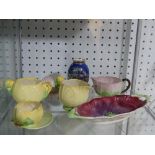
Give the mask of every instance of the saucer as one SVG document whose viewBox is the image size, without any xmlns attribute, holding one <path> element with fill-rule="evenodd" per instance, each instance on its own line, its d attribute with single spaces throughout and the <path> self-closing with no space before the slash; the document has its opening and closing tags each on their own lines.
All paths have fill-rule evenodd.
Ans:
<svg viewBox="0 0 155 155">
<path fill-rule="evenodd" d="M 49 126 L 53 121 L 53 117 L 51 113 L 49 112 L 44 112 L 44 114 L 41 121 L 38 123 L 26 126 L 19 126 L 19 127 L 27 129 L 39 129 Z"/>
</svg>

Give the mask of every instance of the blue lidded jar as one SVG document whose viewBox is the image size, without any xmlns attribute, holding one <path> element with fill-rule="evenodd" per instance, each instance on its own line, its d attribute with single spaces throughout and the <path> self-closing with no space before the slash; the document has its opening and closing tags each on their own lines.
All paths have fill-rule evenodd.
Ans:
<svg viewBox="0 0 155 155">
<path fill-rule="evenodd" d="M 69 68 L 68 73 L 68 79 L 77 79 L 82 80 L 88 82 L 89 80 L 89 69 L 87 65 L 85 64 L 85 60 L 80 58 L 78 59 L 73 59 L 73 62 Z"/>
</svg>

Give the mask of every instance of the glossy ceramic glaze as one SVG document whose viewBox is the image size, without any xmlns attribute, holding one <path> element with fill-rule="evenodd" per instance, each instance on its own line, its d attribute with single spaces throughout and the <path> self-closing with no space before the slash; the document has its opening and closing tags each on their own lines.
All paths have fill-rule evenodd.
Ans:
<svg viewBox="0 0 155 155">
<path fill-rule="evenodd" d="M 30 78 L 22 78 L 15 80 L 17 81 L 11 80 L 7 80 L 5 83 L 5 85 L 8 90 L 12 95 L 16 102 L 39 102 L 46 98 L 51 90 L 52 88 L 51 84 L 48 82 L 41 81 L 36 78 L 32 78 L 34 77 Z"/>
<path fill-rule="evenodd" d="M 71 80 L 65 80 L 60 87 L 59 92 L 59 98 L 61 102 L 64 106 L 71 107 L 75 107 L 87 101 L 88 100 L 90 87 L 88 83 L 81 80 L 73 79 L 69 79 Z"/>
<path fill-rule="evenodd" d="M 25 126 L 21 126 L 22 128 L 34 130 L 43 128 L 49 126 L 53 121 L 53 117 L 51 113 L 49 112 L 44 112 L 44 114 L 41 120 L 42 121 L 40 121 L 37 123 L 31 125 Z"/>
<path fill-rule="evenodd" d="M 117 95 L 119 96 L 108 97 L 96 98 L 79 106 L 76 108 L 77 112 L 80 116 L 91 117 L 106 116 L 113 117 L 111 116 L 122 114 L 131 112 L 139 108 L 144 106 L 146 104 L 146 100 L 142 100 L 138 97 L 126 95 Z"/>
<path fill-rule="evenodd" d="M 77 107 L 73 108 L 69 108 L 65 109 L 69 118 L 78 119 L 82 119 L 96 123 L 103 124 L 109 124 L 114 123 L 121 122 L 126 119 L 130 117 L 136 110 L 139 110 L 145 106 L 149 103 L 149 99 L 148 96 L 144 95 L 133 96 L 125 95 L 118 95 L 120 96 L 107 97 L 99 98 L 95 98 Z"/>
<path fill-rule="evenodd" d="M 13 116 L 13 120 L 16 125 L 21 126 L 26 126 L 38 123 L 40 122 L 43 116 L 44 111 L 43 110 L 42 104 L 37 102 L 29 102 L 27 105 L 27 102 L 20 102 L 17 104 L 16 105 L 14 109 Z"/>
<path fill-rule="evenodd" d="M 97 94 L 101 96 L 109 96 L 118 95 L 128 90 L 130 86 L 130 81 L 128 79 L 124 79 L 122 80 L 118 78 L 114 77 L 105 77 L 102 76 L 98 77 L 93 77 L 92 80 L 93 82 L 93 86 Z M 124 81 L 128 81 L 128 85 L 126 89 L 123 92 L 124 82 Z"/>
<path fill-rule="evenodd" d="M 89 69 L 87 65 L 86 65 L 84 60 L 82 59 L 74 59 L 73 62 L 69 68 L 68 73 L 68 79 L 77 79 L 82 80 L 88 82 L 89 80 Z"/>
</svg>

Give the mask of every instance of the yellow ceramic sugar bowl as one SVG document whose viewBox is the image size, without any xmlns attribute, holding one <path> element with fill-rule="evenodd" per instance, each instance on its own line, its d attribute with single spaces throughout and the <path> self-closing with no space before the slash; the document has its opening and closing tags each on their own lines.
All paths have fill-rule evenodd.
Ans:
<svg viewBox="0 0 155 155">
<path fill-rule="evenodd" d="M 24 102 L 20 102 L 14 107 L 13 116 L 13 121 L 16 125 L 21 126 L 25 126 L 35 124 L 41 121 L 42 118 L 44 113 L 43 107 L 41 103 L 35 102 L 28 102 L 30 103 Z"/>
<path fill-rule="evenodd" d="M 51 83 L 43 81 L 36 79 L 38 78 L 33 77 L 29 77 L 27 78 L 21 78 L 14 81 L 15 80 L 6 80 L 5 85 L 8 90 L 12 95 L 16 102 L 40 102 L 47 97 L 50 92 L 52 89 Z"/>
<path fill-rule="evenodd" d="M 88 100 L 90 87 L 88 83 L 77 79 L 69 79 L 71 80 L 67 80 L 63 81 L 60 87 L 59 92 L 59 98 L 62 104 L 66 107 L 75 107 L 87 101 Z"/>
</svg>

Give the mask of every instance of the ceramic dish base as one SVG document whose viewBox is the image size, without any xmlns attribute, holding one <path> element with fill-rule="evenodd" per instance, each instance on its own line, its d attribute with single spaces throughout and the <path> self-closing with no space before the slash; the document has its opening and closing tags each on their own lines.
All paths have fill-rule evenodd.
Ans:
<svg viewBox="0 0 155 155">
<path fill-rule="evenodd" d="M 53 121 L 53 117 L 51 113 L 49 112 L 45 112 L 41 121 L 38 123 L 32 125 L 24 126 L 17 126 L 19 127 L 27 129 L 31 129 L 34 130 L 43 128 L 49 126 Z"/>
<path fill-rule="evenodd" d="M 112 117 L 100 116 L 102 117 L 87 117 L 79 116 L 76 118 L 71 118 L 74 119 L 79 119 L 83 120 L 90 121 L 93 123 L 102 124 L 112 124 L 121 122 L 128 119 L 130 117 L 131 113 L 129 114 L 123 114 L 122 116 L 120 115 L 116 115 Z"/>
<path fill-rule="evenodd" d="M 99 124 L 106 124 L 104 125 L 109 124 L 113 124 L 121 122 L 126 120 L 131 116 L 125 116 L 127 117 L 113 118 L 96 118 L 92 119 L 82 118 L 79 119 L 86 119 L 94 123 Z"/>
</svg>

